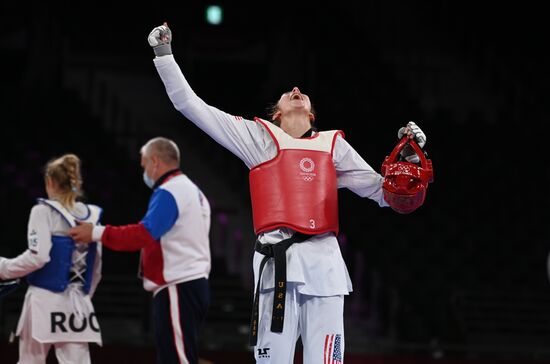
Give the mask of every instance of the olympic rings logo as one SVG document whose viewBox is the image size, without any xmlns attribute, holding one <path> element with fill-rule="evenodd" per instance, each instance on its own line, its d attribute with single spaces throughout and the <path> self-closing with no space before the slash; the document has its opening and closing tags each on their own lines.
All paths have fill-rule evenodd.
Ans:
<svg viewBox="0 0 550 364">
<path fill-rule="evenodd" d="M 307 158 L 302 158 L 299 163 L 300 167 L 300 169 L 304 172 L 308 173 L 313 171 L 315 167 L 315 165 L 314 161 L 310 158 L 305 157 Z M 308 165 L 305 164 L 307 163 Z"/>
</svg>

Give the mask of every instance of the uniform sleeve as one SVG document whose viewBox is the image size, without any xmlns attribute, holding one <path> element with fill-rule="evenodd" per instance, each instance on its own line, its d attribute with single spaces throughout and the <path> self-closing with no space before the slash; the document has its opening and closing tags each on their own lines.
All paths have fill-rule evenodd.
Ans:
<svg viewBox="0 0 550 364">
<path fill-rule="evenodd" d="M 124 251 L 135 251 L 141 249 L 149 244 L 156 244 L 161 237 L 173 226 L 178 216 L 178 211 L 176 202 L 173 196 L 167 191 L 161 188 L 156 189 L 151 197 L 146 215 L 140 223 L 121 226 L 106 225 L 100 240 L 104 245 L 113 250 Z"/>
<path fill-rule="evenodd" d="M 188 83 L 172 55 L 154 58 L 154 62 L 157 70 L 166 89 L 167 93 L 175 108 L 217 142 L 241 159 L 247 166 L 251 168 L 272 158 L 276 155 L 277 151 L 275 144 L 267 131 L 259 123 L 229 114 L 209 105 L 196 95 Z"/>
<path fill-rule="evenodd" d="M 362 197 L 366 197 L 375 201 L 382 207 L 388 206 L 387 202 L 384 200 L 382 186 L 384 180 L 382 176 L 371 167 L 342 137 L 338 136 L 337 137 L 333 153 L 333 159 L 337 174 L 338 188 L 347 188 Z"/>
<path fill-rule="evenodd" d="M 29 219 L 27 236 L 28 240 L 28 249 L 18 256 L 12 259 L 0 258 L 0 279 L 11 279 L 25 276 L 43 267 L 50 259 L 50 252 L 52 244 L 51 239 L 51 233 L 49 207 L 41 205 L 37 205 L 32 208 Z"/>
</svg>

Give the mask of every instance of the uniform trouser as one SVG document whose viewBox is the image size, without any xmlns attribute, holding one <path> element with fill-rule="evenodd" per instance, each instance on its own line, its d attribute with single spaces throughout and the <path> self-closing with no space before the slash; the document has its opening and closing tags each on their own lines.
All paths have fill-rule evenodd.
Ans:
<svg viewBox="0 0 550 364">
<path fill-rule="evenodd" d="M 284 322 L 283 333 L 270 332 L 273 295 L 273 289 L 260 292 L 260 319 L 258 327 L 258 342 L 254 349 L 256 364 L 293 364 L 295 347 L 298 338 L 301 337 L 303 348 L 303 364 L 324 364 L 343 363 L 344 351 L 344 335 L 343 314 L 344 296 L 331 296 L 325 297 L 304 295 L 297 292 L 296 285 L 288 282 L 286 294 Z"/>
<path fill-rule="evenodd" d="M 198 364 L 199 332 L 206 315 L 210 299 L 208 279 L 203 278 L 166 287 L 156 294 L 153 301 L 153 315 L 157 364 Z"/>
<path fill-rule="evenodd" d="M 19 338 L 19 364 L 45 364 L 48 353 L 52 345 L 55 347 L 55 353 L 59 364 L 89 364 L 91 363 L 88 343 L 71 342 L 55 343 L 41 343 L 32 338 L 30 329 L 31 324 L 29 319 L 25 324 Z"/>
</svg>

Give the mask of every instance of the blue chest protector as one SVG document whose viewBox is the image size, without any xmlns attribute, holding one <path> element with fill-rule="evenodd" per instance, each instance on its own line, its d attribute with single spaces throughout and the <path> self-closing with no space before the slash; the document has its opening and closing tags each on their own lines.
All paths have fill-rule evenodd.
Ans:
<svg viewBox="0 0 550 364">
<path fill-rule="evenodd" d="M 74 240 L 68 236 L 52 236 L 52 247 L 50 251 L 50 261 L 40 269 L 27 275 L 27 280 L 29 284 L 55 292 L 63 292 L 71 281 L 71 271 L 73 254 L 76 248 Z M 67 222 L 72 227 L 76 225 L 75 218 L 81 221 L 89 222 L 96 225 L 99 222 L 101 213 L 101 208 L 93 205 L 87 205 L 88 213 L 86 217 L 76 217 L 70 214 L 62 205 L 55 201 L 40 199 L 37 202 L 47 205 L 60 214 Z M 82 289 L 87 295 L 90 290 L 93 274 L 93 269 L 97 253 L 97 243 L 89 243 L 86 258 L 86 270 L 82 276 L 84 280 Z"/>
</svg>

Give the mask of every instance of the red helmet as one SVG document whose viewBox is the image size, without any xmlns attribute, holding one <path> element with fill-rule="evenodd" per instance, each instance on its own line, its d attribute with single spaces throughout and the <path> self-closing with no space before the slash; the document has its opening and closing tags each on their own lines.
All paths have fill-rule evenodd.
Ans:
<svg viewBox="0 0 550 364">
<path fill-rule="evenodd" d="M 385 177 L 383 185 L 383 192 L 385 201 L 389 204 L 392 209 L 403 214 L 407 214 L 412 212 L 422 205 L 425 199 L 428 183 L 433 182 L 433 173 L 432 162 L 426 158 L 420 147 L 414 140 L 404 136 L 396 146 L 390 155 L 385 158 L 381 168 L 381 174 Z M 404 161 L 398 162 L 400 151 L 409 143 L 420 159 L 420 166 L 409 162 Z"/>
</svg>

